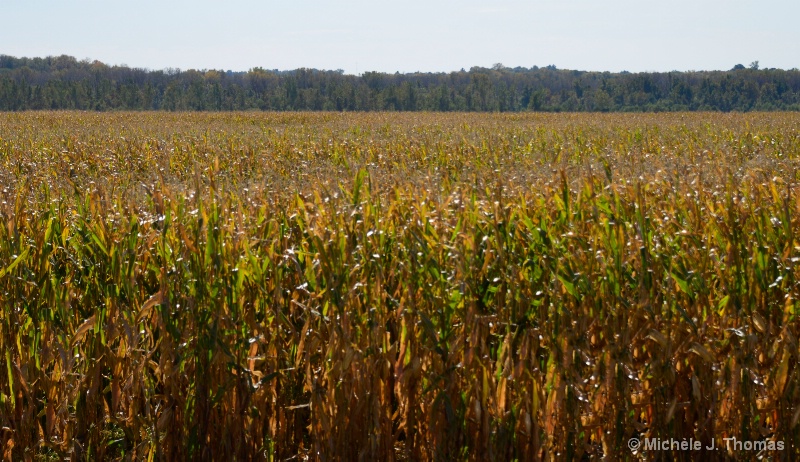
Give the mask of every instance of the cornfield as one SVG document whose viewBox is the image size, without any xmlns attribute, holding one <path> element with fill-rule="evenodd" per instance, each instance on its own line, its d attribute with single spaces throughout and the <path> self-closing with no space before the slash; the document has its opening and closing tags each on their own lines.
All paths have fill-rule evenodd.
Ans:
<svg viewBox="0 0 800 462">
<path fill-rule="evenodd" d="M 794 460 L 800 457 L 800 373 L 799 369 L 800 232 L 800 118 L 795 114 L 710 114 L 588 115 L 258 113 L 201 114 L 40 112 L 0 114 L 0 447 L 4 460 L 696 460 Z M 716 442 L 717 450 L 701 453 L 630 449 L 630 438 Z M 723 439 L 783 444 L 783 450 L 751 450 L 723 443 Z"/>
</svg>

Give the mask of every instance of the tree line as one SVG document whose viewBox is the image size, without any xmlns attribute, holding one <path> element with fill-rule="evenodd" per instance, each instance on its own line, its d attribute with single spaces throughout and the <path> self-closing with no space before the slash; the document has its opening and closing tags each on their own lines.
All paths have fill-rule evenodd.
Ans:
<svg viewBox="0 0 800 462">
<path fill-rule="evenodd" d="M 345 74 L 340 70 L 299 69 L 288 71 L 254 68 L 246 72 L 214 70 L 151 70 L 121 66 L 110 66 L 98 61 L 80 60 L 70 56 L 22 59 L 0 54 L 0 111 L 68 109 L 104 111 L 109 110 L 194 110 L 217 111 L 248 110 L 421 111 L 743 111 L 800 110 L 800 70 L 760 69 L 756 61 L 747 67 L 740 64 L 727 71 L 714 71 L 619 73 L 564 70 L 555 67 L 509 68 L 498 63 L 490 68 L 479 67 L 448 73 L 395 73 L 367 72 L 359 76 Z"/>
</svg>

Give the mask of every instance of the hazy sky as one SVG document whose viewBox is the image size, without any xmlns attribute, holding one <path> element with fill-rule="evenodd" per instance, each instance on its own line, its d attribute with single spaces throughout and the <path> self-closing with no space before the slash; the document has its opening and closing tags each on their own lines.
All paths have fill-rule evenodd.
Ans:
<svg viewBox="0 0 800 462">
<path fill-rule="evenodd" d="M 245 70 L 258 66 L 270 69 L 320 68 L 345 70 L 348 74 L 369 71 L 450 71 L 499 63 L 511 67 L 555 64 L 558 68 L 607 71 L 727 70 L 739 63 L 747 65 L 758 59 L 762 67 L 800 68 L 800 1 L 796 0 L 497 0 L 493 1 L 411 0 L 389 2 L 358 0 L 273 1 L 143 0 L 0 0 L 0 54 L 31 57 L 63 54 L 149 69 L 178 68 Z"/>
</svg>

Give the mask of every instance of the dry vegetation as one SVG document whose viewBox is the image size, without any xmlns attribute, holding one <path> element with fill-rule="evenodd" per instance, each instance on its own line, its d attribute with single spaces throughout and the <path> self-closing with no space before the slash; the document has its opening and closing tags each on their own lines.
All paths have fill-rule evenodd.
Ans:
<svg viewBox="0 0 800 462">
<path fill-rule="evenodd" d="M 784 441 L 785 451 L 759 454 L 769 460 L 790 460 L 800 456 L 799 300 L 800 218 L 796 168 L 800 154 L 800 117 L 794 114 L 551 115 L 22 113 L 0 115 L 0 447 L 4 460 L 288 460 L 520 460 L 633 459 L 627 438 L 642 437 Z M 759 453 L 722 450 L 703 457 L 753 460 Z M 647 460 L 696 459 L 698 453 L 645 453 Z"/>
</svg>

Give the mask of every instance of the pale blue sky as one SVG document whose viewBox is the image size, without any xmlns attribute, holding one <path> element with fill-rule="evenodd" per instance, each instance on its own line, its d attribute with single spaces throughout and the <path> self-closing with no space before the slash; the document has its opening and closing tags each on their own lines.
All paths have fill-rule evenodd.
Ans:
<svg viewBox="0 0 800 462">
<path fill-rule="evenodd" d="M 717 70 L 759 60 L 762 67 L 800 68 L 800 0 L 579 0 L 497 1 L 411 0 L 389 2 L 358 0 L 277 2 L 273 1 L 141 0 L 137 1 L 95 0 L 0 0 L 0 54 L 31 57 L 63 54 L 150 69 L 178 68 L 246 70 L 258 66 L 270 69 L 294 69 L 300 67 L 343 69 L 349 74 L 367 71 L 451 71 L 478 65 L 487 67 L 499 62 L 511 67 L 555 64 L 558 68 L 607 71 Z"/>
</svg>

